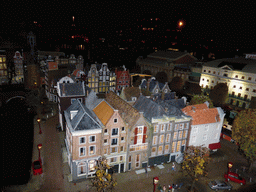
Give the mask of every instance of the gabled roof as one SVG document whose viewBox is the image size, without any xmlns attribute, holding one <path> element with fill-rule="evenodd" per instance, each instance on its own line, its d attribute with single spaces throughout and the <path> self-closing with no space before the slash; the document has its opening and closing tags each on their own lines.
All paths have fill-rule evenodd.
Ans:
<svg viewBox="0 0 256 192">
<path fill-rule="evenodd" d="M 232 70 L 245 72 L 250 73 L 256 73 L 256 60 L 254 59 L 248 59 L 246 58 L 240 57 L 238 58 L 234 58 L 220 59 L 205 63 L 204 66 L 207 66 L 216 68 L 220 68 L 226 65 L 227 66 L 232 69 Z"/>
<path fill-rule="evenodd" d="M 218 111 L 217 108 L 208 108 L 208 106 L 204 103 L 205 104 L 190 105 L 182 109 L 183 112 L 187 115 L 191 116 L 192 118 L 192 125 L 197 125 L 204 124 L 215 123 L 220 121 L 220 116 Z"/>
<path fill-rule="evenodd" d="M 92 110 L 103 100 L 101 98 L 100 100 L 97 96 L 97 93 L 92 90 L 91 90 L 87 97 L 85 102 L 87 107 Z"/>
<path fill-rule="evenodd" d="M 150 121 L 151 121 L 153 117 L 162 117 L 163 115 L 168 116 L 176 116 L 178 117 L 185 116 L 181 110 L 175 106 L 172 105 L 163 101 L 154 101 L 145 97 L 146 96 L 141 95 L 138 100 L 137 100 L 133 106 L 139 111 L 140 111 L 144 112 L 144 116 Z"/>
<path fill-rule="evenodd" d="M 83 84 L 83 82 L 79 82 L 75 83 L 61 83 L 59 84 L 60 92 L 60 97 L 65 96 L 85 96 L 84 82 Z"/>
<path fill-rule="evenodd" d="M 96 106 L 93 110 L 94 112 L 98 117 L 105 126 L 106 124 L 107 123 L 114 113 L 114 109 L 104 100 Z"/>
<path fill-rule="evenodd" d="M 167 51 L 159 51 L 152 53 L 149 55 L 147 56 L 149 57 L 158 58 L 165 59 L 176 60 L 186 55 L 190 55 L 192 57 L 189 53 L 185 52 L 168 51 Z M 196 57 L 195 60 L 197 60 Z"/>
<path fill-rule="evenodd" d="M 68 125 L 71 129 L 71 131 L 85 130 L 100 129 L 101 129 L 102 124 L 98 119 L 94 112 L 89 109 L 78 100 L 75 100 L 72 104 L 68 109 L 64 111 L 65 118 Z M 71 120 L 71 111 L 77 111 L 77 114 Z"/>
<path fill-rule="evenodd" d="M 125 122 L 128 123 L 129 127 L 131 127 L 135 125 L 135 124 L 138 120 L 140 116 L 139 111 L 133 107 L 125 101 L 122 99 L 112 91 L 110 91 L 110 92 L 106 94 L 106 100 L 113 108 L 118 110 L 122 117 Z"/>
<path fill-rule="evenodd" d="M 139 87 L 126 87 L 122 90 L 124 97 L 125 95 L 125 100 L 130 101 L 132 100 L 132 97 L 136 97 L 138 98 L 140 96 L 141 90 Z"/>
</svg>

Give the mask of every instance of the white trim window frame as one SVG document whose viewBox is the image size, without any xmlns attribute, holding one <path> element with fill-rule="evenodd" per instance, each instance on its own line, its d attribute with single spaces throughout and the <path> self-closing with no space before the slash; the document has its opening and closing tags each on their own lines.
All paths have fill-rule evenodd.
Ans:
<svg viewBox="0 0 256 192">
<path fill-rule="evenodd" d="M 157 142 L 158 136 L 153 136 L 153 140 L 152 145 L 157 145 Z"/>
<path fill-rule="evenodd" d="M 142 144 L 143 140 L 143 136 L 144 128 L 143 126 L 138 126 L 137 140 L 137 144 Z"/>
<path fill-rule="evenodd" d="M 169 153 L 170 145 L 168 144 L 169 145 L 165 145 L 164 150 L 164 154 L 168 154 Z M 166 148 L 167 148 L 167 149 L 166 150 Z"/>
<path fill-rule="evenodd" d="M 89 147 L 89 151 L 88 151 L 90 156 L 93 155 L 97 154 L 96 153 L 96 145 L 90 145 Z M 93 148 L 92 147 L 93 150 L 91 150 L 91 148 L 92 146 Z M 93 153 L 91 152 L 93 151 Z"/>
<path fill-rule="evenodd" d="M 164 142 L 164 135 L 163 134 L 159 136 L 159 144 L 163 144 Z"/>
<path fill-rule="evenodd" d="M 159 127 L 159 125 L 158 124 L 154 126 L 154 133 L 158 133 L 159 129 L 158 131 Z"/>
<path fill-rule="evenodd" d="M 203 137 L 203 141 L 206 141 L 207 139 L 207 134 L 204 134 Z"/>
<path fill-rule="evenodd" d="M 162 155 L 163 153 L 163 145 L 159 145 L 158 148 L 158 155 Z"/>
<path fill-rule="evenodd" d="M 135 168 L 139 168 L 140 166 L 140 154 L 136 154 L 135 159 Z M 138 161 L 137 159 L 138 156 Z"/>
<path fill-rule="evenodd" d="M 80 162 L 77 166 L 77 174 L 78 176 L 82 176 L 86 175 L 87 169 L 87 164 L 84 162 Z"/>
<path fill-rule="evenodd" d="M 117 146 L 118 144 L 118 138 L 112 138 L 111 141 L 111 146 Z"/>
<path fill-rule="evenodd" d="M 166 143 L 170 143 L 171 134 L 166 134 L 165 144 Z"/>
<path fill-rule="evenodd" d="M 114 136 L 118 136 L 119 132 L 119 129 L 117 128 L 112 128 L 111 132 L 111 136 L 116 137 Z"/>
<path fill-rule="evenodd" d="M 89 136 L 89 143 L 95 143 L 96 141 L 96 135 L 93 135 Z M 92 139 L 94 136 L 94 140 Z"/>
<path fill-rule="evenodd" d="M 86 143 L 86 137 L 84 136 L 80 137 L 79 138 L 79 144 L 81 145 Z M 81 140 L 82 140 L 82 141 L 81 142 Z"/>
<path fill-rule="evenodd" d="M 84 147 L 79 147 L 79 157 L 82 157 L 86 156 L 86 148 Z"/>
</svg>

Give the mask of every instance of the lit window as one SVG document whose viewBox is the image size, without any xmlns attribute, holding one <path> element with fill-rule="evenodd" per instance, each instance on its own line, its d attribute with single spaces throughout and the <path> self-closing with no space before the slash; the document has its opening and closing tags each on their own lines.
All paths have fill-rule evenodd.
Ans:
<svg viewBox="0 0 256 192">
<path fill-rule="evenodd" d="M 155 125 L 154 128 L 154 133 L 157 133 L 158 131 L 158 125 Z"/>
<path fill-rule="evenodd" d="M 171 134 L 167 134 L 166 137 L 166 143 L 169 143 L 170 142 L 170 138 Z"/>
<path fill-rule="evenodd" d="M 85 156 L 86 154 L 85 147 L 80 147 L 80 151 L 79 156 L 82 157 L 80 156 Z"/>
<path fill-rule="evenodd" d="M 90 145 L 89 150 L 90 155 L 94 155 L 96 151 L 96 147 L 95 146 L 91 146 Z"/>
<path fill-rule="evenodd" d="M 172 153 L 177 152 L 175 151 L 177 142 L 173 142 L 172 145 Z"/>
<path fill-rule="evenodd" d="M 156 145 L 157 143 L 157 136 L 154 136 L 153 139 L 153 145 Z"/>
<path fill-rule="evenodd" d="M 178 141 L 177 143 L 177 147 L 176 152 L 179 152 L 180 151 L 181 141 Z"/>
<path fill-rule="evenodd" d="M 158 155 L 161 155 L 163 152 L 163 146 L 159 146 L 158 149 Z"/>
<path fill-rule="evenodd" d="M 78 175 L 81 175 L 86 174 L 86 167 L 87 167 L 85 163 L 84 162 L 80 162 L 78 165 Z"/>
<path fill-rule="evenodd" d="M 161 134 L 159 143 L 162 144 L 164 141 L 164 135 L 162 135 Z"/>
</svg>

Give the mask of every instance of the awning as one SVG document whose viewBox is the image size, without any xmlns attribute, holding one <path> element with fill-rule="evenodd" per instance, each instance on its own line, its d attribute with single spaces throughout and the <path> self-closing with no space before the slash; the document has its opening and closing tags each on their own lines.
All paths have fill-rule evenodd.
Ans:
<svg viewBox="0 0 256 192">
<path fill-rule="evenodd" d="M 221 146 L 220 142 L 216 143 L 209 144 L 209 149 L 213 150 L 221 148 Z"/>
<path fill-rule="evenodd" d="M 191 71 L 190 76 L 197 77 L 201 77 L 201 73 L 193 72 L 192 73 Z"/>
</svg>

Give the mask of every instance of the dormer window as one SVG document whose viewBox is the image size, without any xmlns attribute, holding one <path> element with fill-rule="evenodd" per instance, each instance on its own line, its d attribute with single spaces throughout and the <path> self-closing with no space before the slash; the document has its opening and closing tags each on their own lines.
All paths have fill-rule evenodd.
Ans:
<svg viewBox="0 0 256 192">
<path fill-rule="evenodd" d="M 136 101 L 136 97 L 132 97 L 132 101 Z"/>
<path fill-rule="evenodd" d="M 70 115 L 71 121 L 73 119 L 78 112 L 78 110 L 73 110 L 75 111 L 70 111 Z"/>
</svg>

